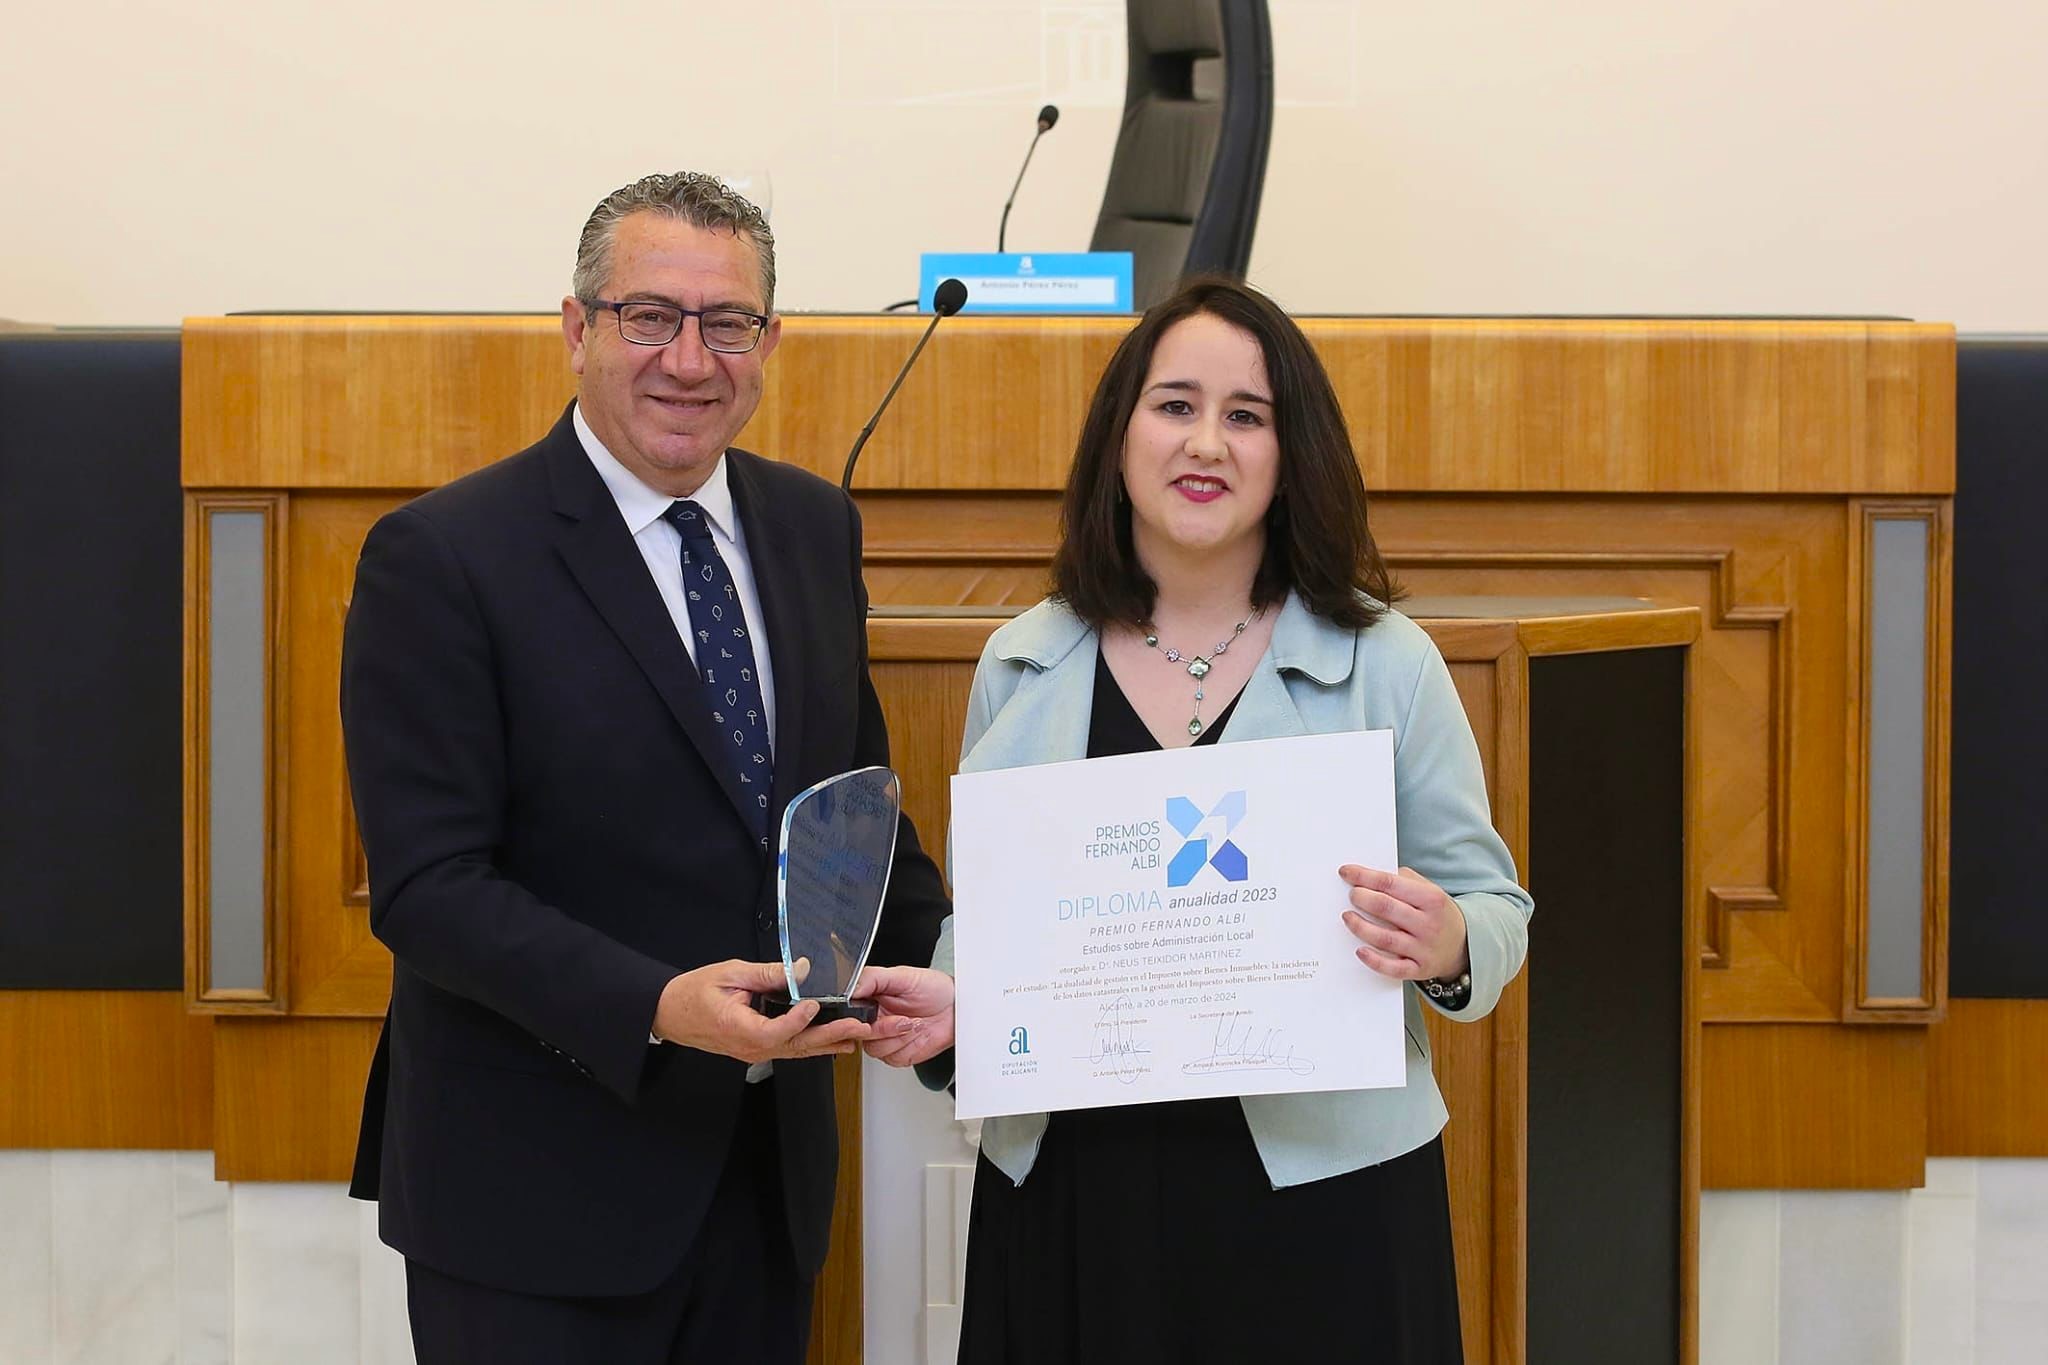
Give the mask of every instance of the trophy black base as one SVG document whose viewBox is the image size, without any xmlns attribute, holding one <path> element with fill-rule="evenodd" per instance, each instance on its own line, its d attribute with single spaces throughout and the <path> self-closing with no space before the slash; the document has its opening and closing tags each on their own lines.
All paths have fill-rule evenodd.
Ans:
<svg viewBox="0 0 2048 1365">
<path fill-rule="evenodd" d="M 870 1001 L 864 1000 L 819 1001 L 819 1008 L 811 1026 L 817 1026 L 851 1018 L 866 1023 L 873 1023 L 878 1013 L 877 1007 Z M 767 1017 L 778 1017 L 786 1013 L 797 1003 L 784 994 L 756 995 L 754 999 L 755 1008 Z"/>
</svg>

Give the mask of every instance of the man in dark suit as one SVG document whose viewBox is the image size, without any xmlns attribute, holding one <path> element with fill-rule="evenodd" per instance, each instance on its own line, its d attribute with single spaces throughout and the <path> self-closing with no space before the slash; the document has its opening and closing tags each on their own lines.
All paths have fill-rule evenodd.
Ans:
<svg viewBox="0 0 2048 1365">
<path fill-rule="evenodd" d="M 370 867 L 373 929 L 396 956 L 391 1006 L 369 1082 L 353 1193 L 380 1201 L 380 1234 L 407 1257 L 410 1314 L 420 1362 L 801 1360 L 812 1282 L 825 1254 L 837 1159 L 830 1058 L 875 1035 L 854 1020 L 813 1026 L 811 1005 L 770 1020 L 750 1000 L 779 986 L 772 835 L 791 796 L 833 773 L 889 761 L 883 717 L 867 671 L 859 518 L 841 491 L 809 474 L 729 447 L 760 401 L 763 367 L 778 342 L 772 236 L 760 212 L 714 179 L 687 174 L 649 177 L 608 196 L 586 224 L 562 321 L 579 398 L 540 443 L 386 515 L 366 538 L 344 636 L 341 700 L 351 782 Z M 924 963 L 946 908 L 938 874 L 904 821 L 874 961 Z"/>
</svg>

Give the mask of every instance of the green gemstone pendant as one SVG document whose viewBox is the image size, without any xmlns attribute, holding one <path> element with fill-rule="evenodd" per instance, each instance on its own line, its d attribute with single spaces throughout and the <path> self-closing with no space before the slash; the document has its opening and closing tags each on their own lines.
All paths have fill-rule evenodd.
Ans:
<svg viewBox="0 0 2048 1365">
<path fill-rule="evenodd" d="M 1166 648 L 1161 650 L 1165 659 L 1172 664 L 1185 667 L 1186 671 L 1195 681 L 1194 703 L 1196 713 L 1187 723 L 1187 732 L 1191 738 L 1198 738 L 1205 729 L 1198 713 L 1206 695 L 1202 680 L 1213 670 L 1212 660 L 1228 650 L 1231 643 L 1244 633 L 1250 623 L 1259 613 L 1256 607 L 1246 618 L 1237 623 L 1229 637 L 1217 643 L 1209 656 L 1183 655 L 1178 649 Z M 1149 621 L 1141 623 L 1142 637 L 1146 648 L 1161 649 L 1158 635 Z"/>
</svg>

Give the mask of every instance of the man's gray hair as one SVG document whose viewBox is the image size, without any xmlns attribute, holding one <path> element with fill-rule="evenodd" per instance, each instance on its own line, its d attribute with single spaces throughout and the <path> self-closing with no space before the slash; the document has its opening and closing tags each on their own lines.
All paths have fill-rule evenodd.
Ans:
<svg viewBox="0 0 2048 1365">
<path fill-rule="evenodd" d="M 773 233 L 760 209 L 714 176 L 686 171 L 646 176 L 609 194 L 596 206 L 581 232 L 571 289 L 579 300 L 600 297 L 611 272 L 613 249 L 619 223 L 631 213 L 650 212 L 677 219 L 701 229 L 730 231 L 753 243 L 759 260 L 764 311 L 773 313 L 776 276 Z"/>
</svg>

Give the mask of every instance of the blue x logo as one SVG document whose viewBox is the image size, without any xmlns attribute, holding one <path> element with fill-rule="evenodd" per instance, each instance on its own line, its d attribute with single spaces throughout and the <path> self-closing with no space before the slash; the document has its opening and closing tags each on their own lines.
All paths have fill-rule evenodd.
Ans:
<svg viewBox="0 0 2048 1365">
<path fill-rule="evenodd" d="M 1205 866 L 1211 867 L 1227 882 L 1247 881 L 1249 873 L 1247 856 L 1230 837 L 1246 814 L 1246 798 L 1243 791 L 1226 792 L 1207 813 L 1185 797 L 1169 797 L 1165 814 L 1168 822 L 1186 841 L 1167 866 L 1169 888 L 1188 886 Z"/>
</svg>

